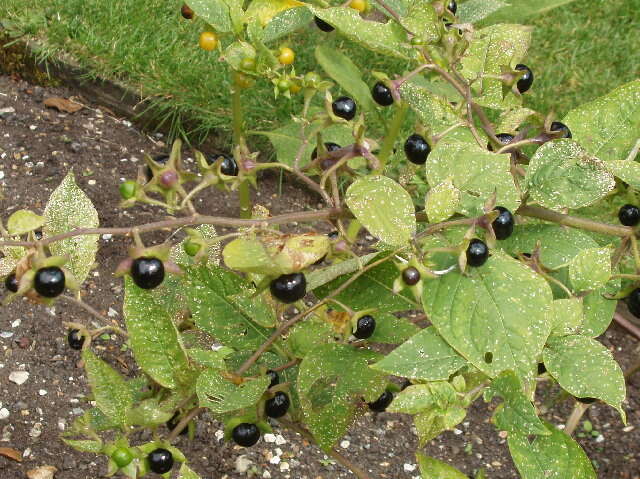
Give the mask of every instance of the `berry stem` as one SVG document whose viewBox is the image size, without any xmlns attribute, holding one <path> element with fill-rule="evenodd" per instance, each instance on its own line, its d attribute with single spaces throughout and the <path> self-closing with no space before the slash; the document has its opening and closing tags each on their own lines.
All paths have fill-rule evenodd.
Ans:
<svg viewBox="0 0 640 479">
<path fill-rule="evenodd" d="M 106 318 L 95 309 L 91 306 L 83 301 L 72 296 L 66 295 L 61 295 L 60 297 L 68 302 L 73 304 L 83 309 L 90 314 L 100 321 L 105 323 L 105 327 L 110 329 L 119 334 L 125 337 L 129 337 L 126 331 L 117 326 L 110 324 L 108 319 Z"/>
<path fill-rule="evenodd" d="M 206 410 L 206 408 L 200 407 L 194 407 L 185 415 L 170 433 L 167 439 L 170 443 L 171 442 L 176 439 L 180 434 L 188 425 L 192 420 L 202 412 Z"/>
<path fill-rule="evenodd" d="M 376 0 L 377 3 L 393 17 L 395 21 L 399 24 L 409 33 L 413 35 L 413 32 L 412 32 L 405 27 L 402 23 L 402 19 L 400 15 L 383 0 Z"/>
<path fill-rule="evenodd" d="M 399 135 L 407 112 L 407 105 L 403 101 L 398 107 L 383 143 L 379 154 L 378 155 L 379 166 L 374 172 L 374 174 L 379 174 L 383 172 L 387 161 L 391 153 Z"/>
</svg>

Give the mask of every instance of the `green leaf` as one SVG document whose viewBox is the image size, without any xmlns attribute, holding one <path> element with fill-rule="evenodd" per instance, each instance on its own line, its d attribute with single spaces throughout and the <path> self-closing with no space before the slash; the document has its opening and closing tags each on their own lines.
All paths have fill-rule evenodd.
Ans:
<svg viewBox="0 0 640 479">
<path fill-rule="evenodd" d="M 553 324 L 552 331 L 552 335 L 560 335 L 573 334 L 582 323 L 584 319 L 583 306 L 583 300 L 580 298 L 567 298 L 553 300 L 551 312 Z"/>
<path fill-rule="evenodd" d="M 81 189 L 76 184 L 73 172 L 69 172 L 63 181 L 52 193 L 44 212 L 45 222 L 43 229 L 43 234 L 45 238 L 68 232 L 78 228 L 95 228 L 99 226 L 98 214 L 91 201 Z M 81 235 L 59 241 L 48 245 L 52 255 L 59 255 L 68 257 L 69 261 L 66 266 L 80 284 L 85 280 L 95 261 L 95 257 L 98 247 L 98 235 Z"/>
<path fill-rule="evenodd" d="M 428 89 L 411 82 L 406 82 L 401 85 L 400 90 L 401 97 L 418 116 L 422 124 L 435 134 L 440 133 L 455 124 L 460 122 L 459 118 L 448 102 L 439 95 L 432 92 Z"/>
<path fill-rule="evenodd" d="M 445 409 L 457 402 L 457 395 L 456 391 L 450 383 L 443 381 L 438 381 L 425 384 L 417 384 L 409 386 L 396 396 L 388 409 L 389 412 L 393 412 L 411 414 L 417 414 L 427 409 L 438 408 Z"/>
<path fill-rule="evenodd" d="M 67 445 L 77 450 L 77 451 L 97 454 L 101 452 L 103 445 L 102 441 L 96 440 L 73 440 L 62 438 L 62 441 Z"/>
<path fill-rule="evenodd" d="M 491 14 L 509 5 L 501 0 L 470 0 L 459 5 L 457 13 L 460 22 L 465 23 L 475 23 L 485 18 Z"/>
<path fill-rule="evenodd" d="M 126 422 L 127 413 L 131 408 L 133 404 L 133 397 L 132 393 L 123 377 L 106 363 L 89 350 L 85 349 L 82 354 L 83 361 L 84 361 L 90 387 L 96 401 L 96 405 L 105 416 L 120 426 L 125 426 Z"/>
<path fill-rule="evenodd" d="M 475 206 L 474 211 L 463 211 L 463 213 L 473 215 L 482 211 L 482 207 L 487 199 L 491 197 L 495 191 L 497 204 L 502 206 L 512 211 L 516 210 L 520 202 L 520 197 L 511 174 L 510 155 L 492 153 L 480 147 L 475 141 L 469 142 L 463 142 L 450 138 L 444 138 L 436 146 L 427 159 L 426 168 L 427 179 L 430 185 L 437 185 L 451 178 L 456 188 L 473 196 Z M 466 165 L 462 169 L 459 165 Z"/>
<path fill-rule="evenodd" d="M 307 286 L 307 290 L 311 291 L 330 282 L 343 275 L 355 272 L 361 269 L 378 256 L 378 253 L 371 253 L 360 257 L 334 263 L 327 267 L 314 270 L 306 274 Z"/>
<path fill-rule="evenodd" d="M 606 247 L 604 248 L 594 248 L 583 250 L 573 258 L 569 266 L 569 274 L 571 283 L 575 292 L 594 290 L 604 287 L 611 277 L 611 258 L 612 252 L 610 248 Z"/>
<path fill-rule="evenodd" d="M 508 22 L 521 22 L 526 19 L 540 15 L 555 8 L 571 3 L 574 0 L 536 0 L 534 3 L 529 0 L 509 0 L 508 5 L 485 18 L 480 24 L 485 25 Z"/>
<path fill-rule="evenodd" d="M 532 442 L 526 436 L 515 434 L 508 435 L 508 445 L 514 462 L 523 479 L 544 479 L 555 478 L 592 479 L 597 477 L 590 460 L 582 449 L 570 436 L 559 430 L 551 423 L 543 422 L 552 435 L 542 436 L 536 436 Z"/>
<path fill-rule="evenodd" d="M 127 277 L 125 281 L 125 296 L 123 311 L 129 336 L 129 343 L 138 364 L 153 380 L 164 387 L 171 389 L 178 387 L 188 367 L 188 362 L 184 351 L 179 341 L 178 332 L 173 321 L 176 305 L 170 301 L 171 295 L 167 295 L 168 284 L 164 284 L 158 289 L 151 291 L 141 289 L 134 284 L 131 278 Z"/>
<path fill-rule="evenodd" d="M 385 313 L 380 314 L 375 314 L 376 326 L 373 334 L 368 340 L 374 343 L 395 344 L 399 344 L 405 341 L 421 330 L 414 324 L 406 318 L 402 317 L 397 317 L 391 314 Z"/>
<path fill-rule="evenodd" d="M 270 335 L 269 329 L 260 326 L 244 313 L 242 309 L 232 301 L 231 297 L 244 291 L 248 292 L 253 290 L 247 282 L 233 273 L 220 267 L 213 267 L 207 268 L 199 267 L 187 269 L 184 281 L 185 295 L 197 326 L 221 343 L 238 350 L 254 349 L 260 346 Z"/>
<path fill-rule="evenodd" d="M 182 463 L 181 467 L 179 471 L 179 475 L 177 479 L 201 479 L 200 475 L 199 475 L 190 468 L 188 467 L 186 463 Z"/>
<path fill-rule="evenodd" d="M 14 212 L 7 221 L 7 230 L 10 235 L 22 235 L 40 228 L 44 223 L 44 217 L 43 217 L 31 211 L 22 209 Z"/>
<path fill-rule="evenodd" d="M 287 344 L 294 355 L 299 358 L 303 358 L 319 345 L 328 343 L 333 341 L 334 335 L 333 329 L 327 322 L 320 320 L 315 316 L 313 316 L 299 323 L 292 328 L 287 338 Z"/>
<path fill-rule="evenodd" d="M 529 377 L 532 363 L 542 350 L 551 328 L 548 314 L 552 299 L 551 290 L 547 282 L 525 265 L 499 252 L 494 252 L 485 265 L 462 274 L 458 271 L 450 273 L 437 280 L 427 282 L 423 292 L 423 303 L 425 311 L 438 331 L 449 344 L 485 374 L 494 377 L 504 370 L 514 370 L 522 376 Z"/>
<path fill-rule="evenodd" d="M 513 132 L 518 129 L 519 126 L 533 116 L 536 115 L 536 111 L 526 108 L 519 107 L 503 112 L 500 116 L 496 130 L 502 132 Z"/>
<path fill-rule="evenodd" d="M 327 43 L 321 44 L 315 48 L 315 57 L 326 73 L 353 97 L 360 109 L 366 111 L 374 111 L 376 107 L 373 101 L 369 87 L 362 79 L 362 73 L 349 57 L 337 50 L 333 45 Z"/>
<path fill-rule="evenodd" d="M 486 402 L 491 401 L 495 396 L 499 396 L 503 398 L 504 402 L 495 412 L 494 419 L 497 429 L 506 431 L 510 434 L 535 435 L 547 435 L 551 434 L 538 417 L 535 408 L 529 399 L 525 396 L 522 382 L 518 376 L 512 371 L 506 371 L 493 380 L 489 388 L 484 392 L 484 398 Z"/>
<path fill-rule="evenodd" d="M 201 18 L 215 28 L 219 32 L 228 32 L 232 31 L 232 24 L 228 6 L 223 0 L 189 0 L 189 7 L 195 12 L 197 16 Z"/>
<path fill-rule="evenodd" d="M 358 179 L 348 187 L 346 194 L 346 203 L 353 214 L 370 233 L 385 243 L 392 246 L 405 246 L 416 232 L 415 209 L 410 195 L 404 188 L 390 178 L 383 176 L 373 176 Z"/>
<path fill-rule="evenodd" d="M 226 266 L 231 269 L 243 272 L 276 276 L 282 274 L 281 268 L 275 262 L 260 240 L 248 238 L 238 238 L 228 243 L 224 248 L 222 254 Z"/>
<path fill-rule="evenodd" d="M 640 163 L 630 160 L 612 160 L 605 163 L 605 168 L 612 174 L 633 187 L 633 188 L 640 189 Z"/>
<path fill-rule="evenodd" d="M 427 194 L 425 205 L 425 211 L 430 223 L 434 223 L 443 221 L 449 218 L 455 213 L 460 201 L 460 192 L 453 184 L 450 178 L 433 187 Z"/>
<path fill-rule="evenodd" d="M 312 13 L 306 8 L 292 8 L 279 13 L 269 21 L 264 30 L 262 39 L 265 44 L 276 40 L 307 26 L 313 19 Z"/>
<path fill-rule="evenodd" d="M 422 479 L 467 479 L 467 476 L 448 464 L 434 458 L 426 456 L 420 453 L 416 453 L 417 460 L 419 465 Z"/>
<path fill-rule="evenodd" d="M 604 161 L 624 160 L 632 149 L 638 139 L 638 132 L 640 128 L 640 80 L 635 80 L 617 88 L 608 94 L 569 112 L 563 121 L 570 129 L 575 140 L 592 155 Z"/>
<path fill-rule="evenodd" d="M 526 180 L 530 195 L 533 200 L 550 209 L 579 208 L 591 205 L 603 197 L 615 187 L 615 181 L 612 175 L 606 169 L 603 163 L 590 155 L 574 141 L 569 139 L 561 139 L 549 142 L 540 147 L 531 159 L 527 173 Z"/>
<path fill-rule="evenodd" d="M 606 286 L 587 295 L 583 298 L 584 312 L 584 320 L 580 328 L 579 333 L 586 336 L 595 337 L 599 336 L 605 332 L 612 320 L 616 309 L 617 301 L 605 298 L 605 295 L 611 295 L 617 293 L 620 289 L 621 279 L 615 279 L 608 282 Z"/>
<path fill-rule="evenodd" d="M 245 17 L 248 19 L 258 19 L 263 26 L 269 22 L 278 14 L 289 9 L 297 7 L 304 4 L 296 0 L 253 0 L 246 11 Z"/>
<path fill-rule="evenodd" d="M 420 38 L 423 42 L 428 43 L 436 42 L 440 37 L 439 29 L 440 28 L 438 16 L 433 6 L 428 2 L 410 2 L 408 10 L 402 19 L 402 24 L 410 31 Z"/>
<path fill-rule="evenodd" d="M 328 450 L 341 437 L 345 434 L 355 417 L 358 404 L 363 398 L 367 401 L 374 401 L 383 392 L 386 385 L 385 376 L 369 368 L 368 363 L 375 357 L 375 353 L 340 344 L 325 344 L 314 349 L 300 364 L 297 387 L 306 423 L 321 449 Z"/>
<path fill-rule="evenodd" d="M 207 350 L 194 348 L 187 351 L 189 357 L 201 365 L 207 368 L 225 370 L 225 358 L 232 354 L 234 351 L 230 348 L 224 346 L 216 350 Z"/>
<path fill-rule="evenodd" d="M 462 357 L 442 339 L 433 326 L 424 329 L 410 338 L 380 361 L 372 365 L 374 369 L 396 376 L 428 381 L 446 380 L 466 364 L 466 360 Z"/>
<path fill-rule="evenodd" d="M 626 390 L 624 376 L 619 366 L 612 356 L 609 350 L 593 339 L 579 335 L 571 335 L 560 337 L 550 337 L 544 352 L 544 362 L 550 374 L 557 380 L 561 387 L 574 396 L 579 398 L 588 397 L 600 399 L 618 410 L 624 422 L 626 422 L 626 416 L 621 404 L 626 396 Z"/>
<path fill-rule="evenodd" d="M 228 298 L 245 316 L 250 318 L 259 325 L 266 328 L 274 327 L 276 323 L 276 316 L 273 307 L 269 303 L 267 299 L 268 292 L 256 295 L 255 291 L 250 290 L 231 296 Z"/>
<path fill-rule="evenodd" d="M 225 414 L 255 405 L 260 399 L 267 389 L 271 379 L 266 375 L 245 382 L 240 385 L 236 385 L 221 376 L 219 370 L 208 369 L 201 373 L 197 380 L 196 389 L 200 406 L 209 408 L 214 414 Z"/>
<path fill-rule="evenodd" d="M 407 35 L 403 28 L 394 21 L 384 23 L 364 20 L 355 9 L 340 7 L 328 8 L 324 9 L 309 7 L 313 14 L 331 25 L 342 35 L 354 42 L 359 44 L 372 51 L 388 56 L 406 59 L 409 53 Z"/>
<path fill-rule="evenodd" d="M 158 398 L 150 398 L 145 400 L 144 400 L 134 408 L 130 409 L 127 414 L 127 424 L 136 426 L 151 427 L 158 426 L 165 423 L 171 419 L 175 413 L 175 411 L 167 408 L 163 408 L 159 402 Z"/>
</svg>

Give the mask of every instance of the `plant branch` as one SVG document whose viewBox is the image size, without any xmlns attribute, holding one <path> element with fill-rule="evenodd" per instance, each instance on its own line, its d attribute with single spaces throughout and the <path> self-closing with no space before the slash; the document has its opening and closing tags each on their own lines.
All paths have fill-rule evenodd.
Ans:
<svg viewBox="0 0 640 479">
<path fill-rule="evenodd" d="M 564 431 L 567 435 L 572 436 L 586 410 L 588 409 L 589 405 L 576 402 L 574 408 L 565 425 Z"/>
<path fill-rule="evenodd" d="M 193 419 L 206 409 L 206 408 L 196 406 L 190 410 L 188 412 L 179 422 L 174 429 L 172 429 L 167 439 L 170 442 L 176 439 L 180 434 L 188 425 Z"/>
<path fill-rule="evenodd" d="M 66 295 L 62 295 L 61 298 L 68 302 L 73 304 L 83 309 L 101 322 L 106 323 L 106 326 L 110 328 L 115 332 L 125 337 L 128 336 L 127 332 L 119 327 L 112 324 L 110 324 L 109 320 L 106 318 L 90 305 L 72 296 Z"/>
<path fill-rule="evenodd" d="M 618 312 L 615 312 L 613 317 L 615 322 L 620 326 L 626 330 L 637 339 L 640 340 L 640 329 L 628 320 Z"/>
<path fill-rule="evenodd" d="M 633 229 L 625 226 L 621 226 L 598 222 L 584 218 L 564 214 L 543 208 L 534 206 L 525 205 L 520 207 L 516 213 L 520 215 L 539 219 L 593 232 L 606 234 L 614 236 L 625 237 L 630 237 L 633 233 Z"/>
</svg>

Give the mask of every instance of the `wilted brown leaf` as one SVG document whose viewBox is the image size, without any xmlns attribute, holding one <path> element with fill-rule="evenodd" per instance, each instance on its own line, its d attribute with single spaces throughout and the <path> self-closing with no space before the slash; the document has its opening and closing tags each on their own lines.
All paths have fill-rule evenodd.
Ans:
<svg viewBox="0 0 640 479">
<path fill-rule="evenodd" d="M 22 453 L 14 449 L 5 447 L 0 447 L 0 455 L 6 457 L 15 461 L 20 462 L 22 461 Z"/>
<path fill-rule="evenodd" d="M 82 109 L 83 107 L 82 105 L 71 100 L 59 97 L 52 97 L 44 99 L 44 105 L 49 108 L 54 108 L 62 112 L 70 113 L 74 113 Z"/>
<path fill-rule="evenodd" d="M 53 479 L 55 474 L 58 470 L 53 466 L 43 466 L 35 469 L 29 470 L 27 473 L 27 477 L 30 479 Z"/>
</svg>

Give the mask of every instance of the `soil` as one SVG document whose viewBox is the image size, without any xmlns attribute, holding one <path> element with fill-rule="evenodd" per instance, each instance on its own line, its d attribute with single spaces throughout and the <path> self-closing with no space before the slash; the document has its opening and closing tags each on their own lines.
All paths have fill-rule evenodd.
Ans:
<svg viewBox="0 0 640 479">
<path fill-rule="evenodd" d="M 116 186 L 120 179 L 133 178 L 144 153 L 161 153 L 166 147 L 160 135 L 148 135 L 135 129 L 128 121 L 119 119 L 81 99 L 87 107 L 72 115 L 44 108 L 43 99 L 53 96 L 68 98 L 78 93 L 57 87 L 41 88 L 7 76 L 0 76 L 0 179 L 3 197 L 0 201 L 4 220 L 16 209 L 30 208 L 41 212 L 51 192 L 72 167 L 80 185 L 97 207 L 102 225 L 121 226 L 158 220 L 158 210 L 146 206 L 121 211 Z M 107 471 L 104 457 L 78 453 L 62 444 L 58 436 L 86 407 L 87 380 L 78 364 L 78 352 L 68 349 L 63 321 L 91 322 L 85 313 L 60 301 L 52 308 L 36 307 L 22 300 L 4 308 L 0 320 L 0 447 L 14 448 L 23 455 L 21 464 L 0 455 L 0 478 L 5 479 L 25 478 L 28 470 L 48 464 L 57 467 L 56 479 L 96 479 Z M 311 479 L 355 477 L 300 437 L 275 425 L 274 436 L 266 436 L 252 449 L 241 449 L 221 440 L 221 425 L 204 414 L 197 425 L 195 440 L 179 437 L 177 444 L 204 479 L 256 477 Z M 399 415 L 367 413 L 337 447 L 345 455 L 371 473 L 371 478 L 419 478 L 413 452 L 417 445 L 410 418 Z M 599 478 L 640 479 L 640 373 L 631 378 L 625 407 L 629 419 L 625 428 L 614 410 L 600 403 L 590 407 L 587 416 L 598 436 L 580 430 L 578 439 L 596 465 Z M 489 422 L 495 403 L 486 404 L 478 400 L 458 429 L 444 434 L 424 447 L 425 453 L 451 462 L 468 475 L 484 466 L 490 479 L 518 478 L 507 449 L 505 440 Z M 82 289 L 84 300 L 121 325 L 122 282 L 111 275 L 127 246 L 122 239 L 102 237 L 96 268 Z M 279 183 L 278 178 L 265 178 L 255 201 L 268 207 L 274 214 L 317 206 L 315 198 L 292 182 Z M 625 368 L 638 357 L 640 345 L 623 331 L 612 327 L 601 339 Z M 555 424 L 563 424 L 572 409 L 572 399 L 554 403 L 558 388 L 541 387 L 537 402 L 546 419 Z M 234 196 L 211 192 L 197 209 L 217 215 L 237 216 L 239 206 Z M 118 341 L 100 340 L 92 347 L 127 375 L 130 361 L 115 360 L 121 356 Z M 9 380 L 9 374 L 15 371 L 27 371 L 30 377 L 20 386 Z"/>
</svg>

